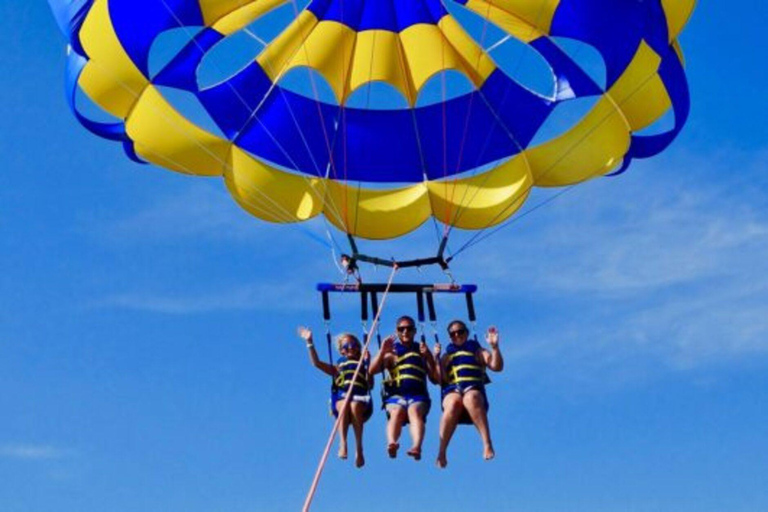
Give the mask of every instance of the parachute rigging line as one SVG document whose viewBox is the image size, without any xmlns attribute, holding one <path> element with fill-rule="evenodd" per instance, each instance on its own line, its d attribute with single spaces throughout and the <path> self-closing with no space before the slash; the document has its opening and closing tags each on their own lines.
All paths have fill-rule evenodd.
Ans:
<svg viewBox="0 0 768 512">
<path fill-rule="evenodd" d="M 287 223 L 295 226 L 310 238 L 327 248 L 329 244 L 302 224 L 297 216 L 288 211 L 281 205 L 262 191 L 255 188 L 255 191 L 266 201 L 275 206 L 275 210 L 270 210 L 249 200 L 244 202 L 254 209 L 271 214 Z M 231 165 L 194 138 L 189 136 L 176 120 L 153 107 L 154 111 L 170 124 L 177 128 L 177 131 L 226 169 L 231 169 Z M 104 70 L 104 66 L 97 61 L 89 61 L 89 65 L 95 66 L 95 69 L 115 80 L 118 85 L 138 100 L 141 94 L 113 74 Z M 158 158 L 182 170 L 193 177 L 195 173 L 182 163 L 167 156 L 153 153 Z"/>
<path fill-rule="evenodd" d="M 522 214 L 511 218 L 495 228 L 488 233 L 486 233 L 490 226 L 511 207 L 517 204 L 517 200 L 499 212 L 488 222 L 484 228 L 476 232 L 454 255 L 455 257 L 466 249 L 488 238 L 506 226 L 514 223 L 516 219 L 523 218 L 558 199 L 581 183 L 577 183 L 569 186 L 548 199 L 541 202 Z M 557 159 L 552 164 L 541 176 L 545 176 L 549 173 L 581 143 L 585 140 L 614 114 L 610 112 L 603 116 L 600 120 L 581 137 L 566 151 Z M 628 101 L 650 81 L 655 77 L 651 74 L 629 93 L 622 103 Z M 603 174 L 602 169 L 599 169 L 587 177 L 591 179 Z M 604 94 L 612 103 L 616 104 L 614 98 L 608 93 Z M 526 193 L 531 191 L 534 185 L 532 184 L 527 187 Z"/>
<path fill-rule="evenodd" d="M 274 84 L 256 107 L 252 109 L 232 83 L 227 81 L 227 85 L 241 104 L 246 108 L 251 110 L 251 115 L 243 122 L 243 128 L 254 118 L 276 86 L 279 81 L 285 74 L 289 60 L 287 60 L 276 75 Z M 304 131 L 297 119 L 294 110 L 286 99 L 284 88 L 277 87 L 286 105 L 291 118 L 299 133 L 299 137 L 308 153 L 318 175 L 320 175 L 320 169 L 308 143 Z M 334 168 L 334 163 L 325 127 L 324 117 L 320 107 L 319 94 L 312 73 L 307 69 L 312 87 L 314 99 L 317 107 L 329 151 L 329 165 Z M 178 17 L 175 12 L 168 4 L 166 0 L 160 0 L 169 13 L 179 24 L 186 34 L 199 50 L 205 51 Z M 259 119 L 255 119 L 292 165 L 296 168 L 296 163 L 290 155 L 275 137 L 266 125 Z M 306 59 L 311 68 L 311 61 L 308 54 L 305 43 L 310 31 L 302 32 L 302 44 L 294 50 L 292 57 L 296 55 L 300 48 L 304 48 Z M 330 195 L 326 193 L 324 196 L 330 200 L 331 209 L 337 220 L 341 221 L 341 216 L 338 212 L 337 206 Z M 300 14 L 296 0 L 291 0 L 294 13 L 294 19 L 298 18 Z M 325 202 L 323 197 L 314 192 L 314 187 L 307 187 L 313 192 L 318 200 Z M 310 184 L 309 176 L 300 173 L 306 184 Z M 261 43 L 261 39 L 253 35 L 249 30 L 245 33 Z M 214 59 L 214 64 L 220 73 L 222 71 Z M 243 0 L 238 0 L 238 6 L 243 7 Z M 272 64 L 268 61 L 269 68 L 274 72 Z M 237 141 L 237 135 L 232 142 Z"/>
<path fill-rule="evenodd" d="M 363 360 L 363 355 L 367 351 L 372 339 L 381 314 L 383 310 L 398 267 L 395 265 L 392 269 L 385 289 L 382 296 L 380 307 L 373 320 L 364 345 L 361 351 L 361 356 L 354 373 L 342 405 L 342 409 L 335 421 L 317 468 L 316 472 L 302 508 L 303 512 L 309 511 L 333 443 L 341 422 L 343 414 L 348 409 L 352 395 L 352 388 L 359 375 L 362 368 Z"/>
<path fill-rule="evenodd" d="M 305 227 L 297 216 L 289 212 L 281 205 L 262 191 L 258 189 L 254 189 L 261 197 L 276 207 L 277 210 L 265 209 L 263 205 L 258 205 L 249 200 L 244 202 L 256 210 L 268 213 L 298 227 L 308 236 L 328 249 L 329 244 Z M 218 162 L 226 169 L 231 169 L 231 165 L 220 158 L 206 147 L 193 138 L 188 136 L 175 120 L 160 113 L 165 120 L 179 128 L 179 132 L 212 158 Z M 160 0 L 165 8 L 179 24 L 198 48 L 202 50 L 199 44 L 177 16 L 175 12 L 165 0 Z M 267 126 L 257 119 L 264 130 L 288 160 L 295 164 L 290 155 L 276 139 Z M 186 174 L 195 175 L 188 167 L 164 155 L 155 154 L 155 156 L 185 170 Z M 110 73 L 111 78 L 116 80 L 118 84 L 137 99 L 141 96 L 116 76 Z M 299 132 L 307 150 L 309 150 L 301 127 L 297 120 L 289 103 L 286 102 L 292 118 Z M 228 87 L 246 108 L 251 108 L 231 83 L 227 82 Z M 249 120 L 253 118 L 263 102 L 252 110 Z M 298 15 L 296 0 L 291 0 L 294 5 L 294 12 Z M 307 175 L 301 175 L 305 182 L 310 183 Z M 285 73 L 285 64 L 280 72 L 279 77 Z M 319 104 L 319 99 L 315 90 L 315 101 Z M 326 221 L 326 232 L 330 234 L 329 228 Z M 285 95 L 284 91 L 280 88 L 281 93 Z M 89 61 L 92 65 L 95 61 Z M 156 113 L 160 112 L 155 108 Z"/>
<path fill-rule="evenodd" d="M 488 0 L 482 31 L 477 60 L 474 68 L 479 68 L 481 58 L 485 53 L 490 59 L 490 53 L 512 37 L 509 33 L 489 48 L 484 48 L 486 35 L 490 20 L 491 9 L 496 7 L 493 0 Z M 465 188 L 461 201 L 457 207 L 456 218 L 447 228 L 446 234 L 448 237 L 464 213 L 474 200 L 482 187 L 490 177 L 490 172 L 482 181 L 480 186 L 474 193 L 469 201 L 465 203 L 470 187 Z M 485 97 L 482 91 L 478 88 L 477 92 L 498 123 L 505 131 L 510 139 L 521 151 L 524 149 L 511 132 L 504 121 L 500 117 L 491 103 Z M 465 119 L 465 129 L 463 133 L 459 159 L 457 161 L 457 171 L 460 166 L 467 137 L 472 104 L 475 96 L 471 96 Z M 530 28 L 531 32 L 539 25 L 546 4 L 542 3 Z M 481 156 L 487 151 L 491 139 L 492 131 L 488 131 L 480 155 Z M 519 68 L 524 57 L 524 53 L 520 52 L 515 59 L 513 68 L 514 72 Z M 480 167 L 476 167 L 471 173 L 472 177 L 476 177 Z M 452 199 L 454 198 L 455 186 L 452 192 Z M 454 185 L 459 180 L 456 175 Z M 456 256 L 455 252 L 451 257 Z"/>
</svg>

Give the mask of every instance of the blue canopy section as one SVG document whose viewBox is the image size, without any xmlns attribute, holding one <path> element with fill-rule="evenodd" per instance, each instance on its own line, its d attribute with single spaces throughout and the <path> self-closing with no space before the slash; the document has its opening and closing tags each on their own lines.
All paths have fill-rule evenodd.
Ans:
<svg viewBox="0 0 768 512">
<path fill-rule="evenodd" d="M 308 8 L 319 20 L 334 21 L 344 24 L 356 31 L 378 29 L 398 32 L 418 23 L 436 24 L 447 12 L 440 0 L 313 0 Z"/>
<path fill-rule="evenodd" d="M 562 101 L 599 95 L 605 92 L 550 37 L 572 38 L 592 46 L 604 59 L 609 89 L 626 69 L 643 40 L 663 58 L 659 73 L 672 102 L 676 123 L 670 131 L 654 135 L 634 135 L 625 165 L 633 158 L 647 157 L 662 151 L 674 139 L 687 119 L 690 99 L 681 61 L 668 42 L 667 26 L 660 0 L 561 0 L 553 18 L 549 37 L 542 37 L 529 43 L 550 65 L 555 81 L 555 95 L 547 99 L 521 86 L 500 69 L 495 69 L 477 90 L 434 104 L 398 110 L 351 108 L 324 102 L 273 83 L 256 61 L 211 88 L 201 89 L 195 75 L 205 55 L 226 36 L 205 25 L 199 3 L 193 0 L 109 0 L 108 7 L 116 35 L 133 63 L 156 85 L 177 88 L 194 94 L 224 134 L 241 148 L 262 159 L 305 174 L 353 181 L 407 183 L 453 176 L 514 155 L 526 149 L 555 107 Z M 313 0 L 307 8 L 320 20 L 338 21 L 357 31 L 375 29 L 401 31 L 417 23 L 435 23 L 448 13 L 440 0 Z M 78 31 L 94 0 L 49 0 L 56 19 L 74 49 L 67 77 L 69 103 L 81 123 L 100 136 L 125 142 L 130 155 L 133 151 L 122 123 L 96 123 L 80 113 L 74 100 L 78 77 L 87 58 L 78 41 Z M 149 76 L 149 55 L 153 44 L 161 33 L 181 27 L 189 29 L 189 41 L 154 78 Z"/>
</svg>

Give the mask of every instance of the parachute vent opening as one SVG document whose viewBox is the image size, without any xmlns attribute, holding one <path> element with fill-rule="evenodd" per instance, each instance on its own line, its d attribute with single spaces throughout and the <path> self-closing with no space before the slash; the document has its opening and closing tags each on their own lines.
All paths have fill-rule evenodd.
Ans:
<svg viewBox="0 0 768 512">
<path fill-rule="evenodd" d="M 153 42 L 148 57 L 148 66 L 150 77 L 153 78 L 165 68 L 194 38 L 204 27 L 180 27 L 168 30 L 158 35 Z"/>
<path fill-rule="evenodd" d="M 346 100 L 345 107 L 374 110 L 400 110 L 409 108 L 409 104 L 407 98 L 396 88 L 390 84 L 382 81 L 373 81 L 362 85 L 350 94 Z"/>
<path fill-rule="evenodd" d="M 310 67 L 300 66 L 291 69 L 285 73 L 277 84 L 284 89 L 313 100 L 332 105 L 338 105 L 338 100 L 331 85 L 321 73 Z"/>
<path fill-rule="evenodd" d="M 550 64 L 541 54 L 529 45 L 509 36 L 491 49 L 490 54 L 497 66 L 511 79 L 532 92 L 546 98 L 553 98 L 555 94 L 556 77 Z"/>
<path fill-rule="evenodd" d="M 197 70 L 197 82 L 200 89 L 205 89 L 227 81 L 236 75 L 255 60 L 257 56 L 264 48 L 264 43 L 244 31 L 240 31 L 224 39 L 211 48 L 204 56 Z"/>
<path fill-rule="evenodd" d="M 422 107 L 437 104 L 472 93 L 476 90 L 475 86 L 464 73 L 454 70 L 447 70 L 436 73 L 426 81 L 420 90 L 416 102 L 416 107 Z"/>
<path fill-rule="evenodd" d="M 581 70 L 585 73 L 604 91 L 606 87 L 607 76 L 605 62 L 599 51 L 591 45 L 571 38 L 555 37 L 550 39 L 574 61 Z"/>
<path fill-rule="evenodd" d="M 156 86 L 162 97 L 188 121 L 200 128 L 223 139 L 227 138 L 211 117 L 208 112 L 195 95 L 189 92 L 170 87 Z"/>
<path fill-rule="evenodd" d="M 588 96 L 590 97 L 577 98 L 558 103 L 537 132 L 530 144 L 530 148 L 549 141 L 564 134 L 579 123 L 592 109 L 601 97 L 599 96 Z"/>
</svg>

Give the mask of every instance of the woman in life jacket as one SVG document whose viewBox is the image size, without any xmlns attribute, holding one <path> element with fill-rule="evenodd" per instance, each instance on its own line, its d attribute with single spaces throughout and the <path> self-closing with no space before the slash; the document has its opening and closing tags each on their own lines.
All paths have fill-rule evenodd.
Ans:
<svg viewBox="0 0 768 512">
<path fill-rule="evenodd" d="M 406 454 L 420 461 L 422 445 L 424 438 L 426 417 L 429 411 L 431 403 L 427 387 L 427 378 L 434 383 L 440 382 L 436 362 L 424 341 L 420 343 L 415 342 L 416 328 L 415 321 L 410 316 L 401 316 L 396 323 L 397 339 L 393 336 L 387 337 L 383 342 L 380 350 L 372 362 L 370 369 L 371 374 L 387 371 L 390 377 L 384 383 L 384 403 L 388 417 L 386 432 L 387 438 L 387 452 L 390 458 L 396 458 L 399 447 L 399 441 L 403 425 L 409 422 L 412 446 Z"/>
<path fill-rule="evenodd" d="M 479 432 L 483 445 L 483 454 L 485 461 L 494 458 L 495 454 L 491 439 L 487 415 L 488 403 L 485 388 L 487 380 L 486 369 L 496 372 L 502 371 L 504 364 L 499 347 L 499 335 L 495 327 L 489 328 L 486 334 L 486 340 L 491 350 L 483 348 L 476 340 L 468 339 L 469 331 L 465 323 L 455 319 L 448 326 L 450 341 L 444 354 L 440 357 L 441 346 L 437 342 L 434 351 L 440 362 L 438 367 L 442 384 L 442 402 L 443 410 L 439 430 L 440 436 L 438 457 L 436 463 L 439 468 L 445 468 L 447 464 L 447 447 L 462 416 L 466 414 Z"/>
<path fill-rule="evenodd" d="M 334 365 L 325 362 L 320 359 L 314 346 L 312 332 L 304 327 L 300 327 L 298 331 L 300 337 L 305 340 L 308 349 L 310 361 L 313 366 L 333 378 L 331 398 L 331 411 L 336 418 L 341 415 L 339 448 L 338 457 L 346 460 L 348 452 L 347 434 L 351 423 L 354 432 L 356 447 L 355 466 L 361 468 L 365 463 L 363 448 L 363 425 L 371 416 L 373 410 L 370 390 L 374 385 L 368 369 L 368 364 L 370 357 L 368 352 L 361 354 L 361 343 L 354 335 L 347 333 L 339 335 L 336 339 L 337 348 L 341 356 Z M 363 365 L 352 386 L 352 395 L 347 410 L 342 410 L 347 393 L 353 381 L 354 374 L 361 357 L 363 358 Z"/>
</svg>

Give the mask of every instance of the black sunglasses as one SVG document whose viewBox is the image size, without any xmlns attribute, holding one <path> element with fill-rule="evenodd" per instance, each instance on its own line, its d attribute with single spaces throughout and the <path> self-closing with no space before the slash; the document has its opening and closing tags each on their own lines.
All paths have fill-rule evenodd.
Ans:
<svg viewBox="0 0 768 512">
<path fill-rule="evenodd" d="M 460 328 L 460 329 L 449 331 L 449 336 L 452 338 L 457 337 L 461 335 L 466 335 L 468 332 L 468 330 L 464 328 Z"/>
<path fill-rule="evenodd" d="M 398 326 L 397 329 L 398 332 L 411 332 L 416 330 L 415 326 L 411 325 L 407 325 L 409 326 Z"/>
</svg>

